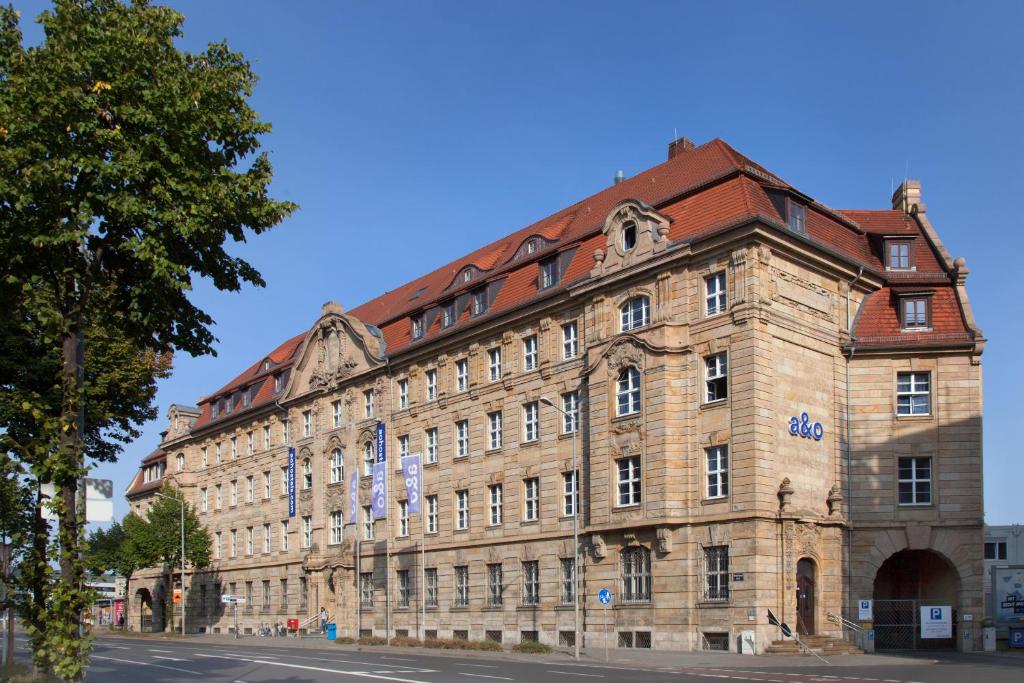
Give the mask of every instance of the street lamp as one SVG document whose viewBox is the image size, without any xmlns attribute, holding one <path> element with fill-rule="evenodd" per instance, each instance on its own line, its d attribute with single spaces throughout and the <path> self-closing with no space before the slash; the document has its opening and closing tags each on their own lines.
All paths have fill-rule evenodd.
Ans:
<svg viewBox="0 0 1024 683">
<path fill-rule="evenodd" d="M 573 566 L 574 639 L 574 658 L 578 660 L 580 652 L 579 580 L 578 576 L 579 560 L 578 517 L 579 513 L 579 474 L 577 466 L 576 445 L 576 437 L 579 427 L 579 405 L 577 400 L 576 407 L 576 415 L 571 415 L 557 405 L 545 396 L 541 396 L 540 401 L 554 408 L 571 422 L 573 429 L 571 434 L 572 442 L 573 502 L 573 517 L 572 515 L 574 549 Z"/>
<path fill-rule="evenodd" d="M 156 496 L 170 499 L 178 503 L 181 509 L 181 522 L 180 526 L 181 542 L 181 634 L 183 638 L 186 633 L 186 610 L 185 587 L 185 522 L 185 501 L 179 498 L 155 492 Z M 173 601 L 173 585 L 172 587 L 172 603 Z"/>
</svg>

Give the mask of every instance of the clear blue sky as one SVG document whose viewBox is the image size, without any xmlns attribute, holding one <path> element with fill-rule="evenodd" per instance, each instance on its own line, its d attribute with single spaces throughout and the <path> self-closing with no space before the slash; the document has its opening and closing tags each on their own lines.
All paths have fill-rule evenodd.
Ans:
<svg viewBox="0 0 1024 683">
<path fill-rule="evenodd" d="M 1019 203 L 1024 196 L 1024 98 L 1020 41 L 1024 3 L 882 2 L 874 3 L 766 2 L 294 2 L 185 0 L 169 2 L 186 15 L 184 47 L 195 50 L 222 37 L 249 57 L 261 77 L 253 105 L 275 128 L 265 141 L 275 167 L 274 194 L 302 205 L 294 218 L 238 250 L 263 272 L 269 287 L 230 295 L 199 286 L 194 299 L 216 319 L 219 358 L 176 357 L 175 374 L 159 388 L 160 417 L 116 464 L 99 466 L 94 475 L 115 479 L 115 491 L 124 491 L 140 459 L 155 447 L 170 403 L 190 403 L 215 390 L 284 339 L 309 327 L 327 299 L 349 308 L 609 185 L 617 168 L 630 175 L 662 161 L 675 131 L 700 143 L 719 136 L 815 198 L 835 208 L 888 208 L 891 185 L 908 175 L 921 179 L 929 216 L 952 255 L 968 259 L 970 300 L 989 341 L 983 359 L 985 387 L 985 497 L 988 523 L 1024 522 L 1020 504 L 1020 439 L 1013 430 L 1024 372 L 1014 356 L 1022 341 L 1020 260 L 1024 250 Z M 12 0 L 23 13 L 29 41 L 39 41 L 40 31 L 31 21 L 47 3 Z"/>
</svg>

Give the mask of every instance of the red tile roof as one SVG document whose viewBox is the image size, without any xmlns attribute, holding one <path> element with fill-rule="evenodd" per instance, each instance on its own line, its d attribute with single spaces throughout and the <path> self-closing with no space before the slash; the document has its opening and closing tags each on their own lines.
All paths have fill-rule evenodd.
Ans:
<svg viewBox="0 0 1024 683">
<path fill-rule="evenodd" d="M 869 295 L 861 307 L 854 329 L 855 346 L 859 347 L 900 345 L 913 346 L 970 343 L 973 339 L 965 327 L 955 290 L 951 286 L 939 287 L 924 286 L 912 287 L 887 287 Z M 931 299 L 932 328 L 927 331 L 900 331 L 898 291 L 929 292 Z"/>
</svg>

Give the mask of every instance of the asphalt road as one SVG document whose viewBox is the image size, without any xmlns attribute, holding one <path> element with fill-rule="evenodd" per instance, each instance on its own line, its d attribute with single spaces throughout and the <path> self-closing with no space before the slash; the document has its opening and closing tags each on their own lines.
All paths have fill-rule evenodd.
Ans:
<svg viewBox="0 0 1024 683">
<path fill-rule="evenodd" d="M 340 647 L 313 648 L 275 647 L 272 640 L 246 639 L 229 645 L 205 643 L 201 640 L 182 642 L 159 639 L 134 639 L 100 636 L 96 639 L 87 683 L 134 681 L 153 683 L 191 681 L 206 683 L 314 682 L 372 680 L 408 683 L 485 683 L 508 682 L 535 683 L 596 683 L 627 680 L 631 683 L 659 683 L 719 680 L 782 683 L 1015 683 L 1024 682 L 1024 657 L 950 654 L 928 663 L 877 663 L 859 666 L 793 665 L 780 667 L 767 657 L 751 658 L 749 667 L 690 666 L 663 666 L 672 657 L 664 652 L 644 663 L 642 651 L 614 652 L 611 663 L 593 662 L 576 663 L 559 658 L 539 657 L 449 656 L 424 653 L 420 650 L 358 651 Z M 19 659 L 28 659 L 25 637 L 18 634 Z"/>
</svg>

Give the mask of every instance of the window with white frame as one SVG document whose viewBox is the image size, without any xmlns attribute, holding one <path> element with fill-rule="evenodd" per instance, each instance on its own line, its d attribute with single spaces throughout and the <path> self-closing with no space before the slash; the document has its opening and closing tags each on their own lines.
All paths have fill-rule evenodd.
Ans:
<svg viewBox="0 0 1024 683">
<path fill-rule="evenodd" d="M 215 464 L 220 465 L 222 462 L 222 443 L 218 442 L 215 446 Z"/>
<path fill-rule="evenodd" d="M 246 528 L 246 554 L 250 556 L 254 554 L 254 530 L 252 526 Z"/>
<path fill-rule="evenodd" d="M 705 402 L 712 402 L 722 400 L 728 397 L 728 370 L 727 355 L 724 351 L 705 358 Z"/>
<path fill-rule="evenodd" d="M 230 483 L 230 506 L 238 506 L 238 485 L 237 480 L 232 480 Z"/>
<path fill-rule="evenodd" d="M 409 435 L 400 435 L 398 438 L 398 453 L 399 457 L 404 457 L 409 455 L 410 445 Z"/>
<path fill-rule="evenodd" d="M 576 471 L 562 472 L 563 486 L 563 516 L 569 517 L 575 515 L 578 508 L 579 499 L 578 482 L 578 474 Z"/>
<path fill-rule="evenodd" d="M 503 515 L 503 488 L 501 484 L 494 484 L 489 486 L 489 524 L 493 526 L 501 524 Z"/>
<path fill-rule="evenodd" d="M 312 516 L 302 516 L 303 542 L 303 548 L 311 548 L 313 541 L 313 533 Z"/>
<path fill-rule="evenodd" d="M 469 368 L 468 359 L 460 359 L 456 361 L 456 390 L 459 392 L 463 392 L 467 390 L 469 385 Z"/>
<path fill-rule="evenodd" d="M 269 449 L 271 446 L 271 429 L 269 425 L 263 425 L 263 443 L 264 449 Z"/>
<path fill-rule="evenodd" d="M 469 566 L 456 566 L 454 570 L 455 596 L 454 607 L 468 607 L 469 603 Z"/>
<path fill-rule="evenodd" d="M 617 416 L 621 416 L 633 414 L 640 412 L 641 406 L 641 374 L 635 367 L 627 367 L 622 370 L 618 376 L 616 394 Z"/>
<path fill-rule="evenodd" d="M 573 321 L 562 325 L 563 343 L 563 359 L 570 359 L 578 356 L 578 330 L 576 321 Z"/>
<path fill-rule="evenodd" d="M 281 538 L 280 544 L 282 551 L 287 551 L 289 548 L 289 520 L 282 520 L 280 524 Z"/>
<path fill-rule="evenodd" d="M 473 292 L 472 297 L 472 312 L 474 316 L 478 316 L 487 312 L 488 306 L 488 301 L 486 287 Z"/>
<path fill-rule="evenodd" d="M 561 578 L 561 604 L 570 604 L 574 603 L 576 590 L 575 565 L 574 558 L 560 558 Z"/>
<path fill-rule="evenodd" d="M 205 513 L 209 511 L 208 498 L 208 491 L 206 487 L 201 488 L 201 512 Z"/>
<path fill-rule="evenodd" d="M 215 487 L 215 509 L 219 510 L 222 506 L 222 485 L 218 483 Z"/>
<path fill-rule="evenodd" d="M 538 341 L 536 335 L 532 335 L 523 339 L 523 371 L 529 371 L 535 369 L 538 364 Z"/>
<path fill-rule="evenodd" d="M 651 568 L 651 555 L 650 550 L 642 546 L 626 547 L 621 553 L 622 603 L 627 604 L 649 602 L 651 598 L 652 587 Z"/>
<path fill-rule="evenodd" d="M 524 480 L 524 500 L 523 517 L 524 521 L 537 521 L 539 517 L 539 509 L 540 505 L 539 494 L 539 478 L 529 478 Z"/>
<path fill-rule="evenodd" d="M 283 465 L 280 469 L 280 492 L 282 496 L 288 493 L 288 467 Z"/>
<path fill-rule="evenodd" d="M 330 542 L 333 546 L 342 543 L 343 531 L 343 515 L 341 511 L 332 511 L 330 515 Z"/>
<path fill-rule="evenodd" d="M 179 472 L 183 471 L 185 466 L 185 458 L 184 454 L 180 453 L 176 457 L 176 471 Z"/>
<path fill-rule="evenodd" d="M 449 302 L 441 306 L 442 314 L 442 327 L 447 328 L 451 326 L 455 323 L 455 306 L 453 302 Z"/>
<path fill-rule="evenodd" d="M 724 445 L 706 448 L 706 467 L 707 487 L 706 494 L 708 498 L 720 498 L 728 495 L 728 447 Z"/>
<path fill-rule="evenodd" d="M 907 457 L 898 459 L 898 480 L 899 504 L 905 506 L 931 504 L 932 500 L 931 490 L 932 472 L 932 457 Z"/>
<path fill-rule="evenodd" d="M 232 459 L 236 459 L 238 455 L 237 441 L 237 437 L 232 436 L 230 439 L 230 453 Z"/>
<path fill-rule="evenodd" d="M 282 440 L 285 445 L 291 444 L 290 437 L 290 422 L 287 418 L 282 421 Z"/>
<path fill-rule="evenodd" d="M 342 421 L 342 404 L 340 400 L 334 400 L 332 403 L 332 428 L 340 428 Z"/>
<path fill-rule="evenodd" d="M 202 464 L 204 468 L 207 467 L 209 463 L 208 458 L 208 448 L 204 446 L 201 450 L 202 456 Z"/>
<path fill-rule="evenodd" d="M 572 433 L 577 431 L 579 427 L 579 392 L 575 390 L 561 394 L 562 402 L 563 433 Z"/>
<path fill-rule="evenodd" d="M 460 420 L 455 423 L 455 457 L 463 457 L 469 455 L 469 425 L 468 420 Z"/>
<path fill-rule="evenodd" d="M 489 372 L 489 378 L 491 382 L 501 379 L 501 350 L 499 346 L 488 350 Z"/>
<path fill-rule="evenodd" d="M 423 337 L 425 328 L 423 317 L 420 315 L 411 317 L 411 335 L 414 340 L 419 339 Z"/>
<path fill-rule="evenodd" d="M 362 572 L 360 575 L 360 605 L 364 608 L 372 608 L 374 601 L 374 585 L 372 572 Z"/>
<path fill-rule="evenodd" d="M 503 576 L 502 565 L 499 563 L 487 564 L 488 578 L 488 606 L 493 607 L 501 606 L 503 601 Z"/>
<path fill-rule="evenodd" d="M 523 442 L 530 442 L 536 441 L 539 437 L 539 407 L 537 402 L 532 402 L 523 405 Z"/>
<path fill-rule="evenodd" d="M 435 400 L 437 396 L 437 376 L 436 369 L 431 369 L 426 371 L 426 400 L 431 401 Z"/>
<path fill-rule="evenodd" d="M 283 374 L 279 373 L 274 376 L 274 394 L 278 393 L 282 390 L 283 386 Z"/>
<path fill-rule="evenodd" d="M 643 327 L 650 323 L 650 298 L 644 295 L 640 295 L 631 298 L 621 306 L 620 310 L 621 318 L 621 331 L 624 332 Z"/>
<path fill-rule="evenodd" d="M 312 436 L 312 412 L 309 410 L 302 412 L 303 424 L 303 437 L 308 437 Z"/>
<path fill-rule="evenodd" d="M 270 523 L 263 523 L 263 553 L 270 553 L 272 549 L 271 546 L 271 527 Z"/>
<path fill-rule="evenodd" d="M 246 479 L 246 502 L 252 503 L 254 499 L 254 479 L 252 475 L 248 475 Z"/>
<path fill-rule="evenodd" d="M 340 448 L 336 448 L 332 451 L 331 460 L 330 481 L 332 484 L 343 483 L 344 479 L 344 456 L 343 452 Z"/>
<path fill-rule="evenodd" d="M 636 223 L 630 221 L 622 224 L 621 235 L 621 242 L 623 251 L 626 252 L 632 251 L 636 247 L 637 241 L 637 227 Z"/>
<path fill-rule="evenodd" d="M 705 315 L 710 316 L 724 312 L 727 306 L 726 291 L 726 275 L 724 271 L 710 275 L 704 279 L 705 289 Z"/>
<path fill-rule="evenodd" d="M 559 280 L 559 274 L 557 258 L 552 258 L 547 260 L 540 262 L 539 266 L 540 274 L 540 289 L 545 289 L 553 286 L 557 284 Z"/>
<path fill-rule="evenodd" d="M 985 541 L 983 546 L 984 554 L 983 556 L 985 560 L 992 560 L 1003 561 L 1007 560 L 1007 541 L 1003 540 L 995 540 L 993 541 Z"/>
<path fill-rule="evenodd" d="M 502 413 L 499 411 L 488 413 L 489 433 L 489 448 L 492 450 L 502 448 Z"/>
<path fill-rule="evenodd" d="M 426 568 L 424 571 L 425 595 L 426 607 L 438 607 L 438 576 L 436 568 Z"/>
<path fill-rule="evenodd" d="M 289 603 L 288 597 L 288 579 L 283 577 L 280 581 L 280 606 L 282 611 L 286 611 Z"/>
<path fill-rule="evenodd" d="M 897 374 L 897 415 L 930 415 L 930 372 L 902 372 Z"/>
<path fill-rule="evenodd" d="M 375 460 L 373 445 L 371 442 L 367 441 L 363 447 L 363 476 L 371 476 L 374 462 Z"/>
<path fill-rule="evenodd" d="M 455 492 L 456 530 L 463 530 L 468 529 L 469 525 L 469 491 L 464 489 Z"/>
<path fill-rule="evenodd" d="M 425 430 L 426 458 L 426 463 L 436 463 L 438 460 L 438 432 L 437 428 L 429 428 Z"/>
<path fill-rule="evenodd" d="M 617 469 L 618 491 L 617 506 L 624 506 L 637 505 L 641 503 L 641 464 L 640 455 L 621 458 L 616 461 Z"/>
<path fill-rule="evenodd" d="M 302 483 L 302 487 L 304 490 L 313 488 L 313 474 L 311 460 L 307 458 L 302 461 L 302 474 L 303 478 Z"/>
<path fill-rule="evenodd" d="M 215 534 L 214 559 L 222 559 L 223 555 L 222 532 L 218 530 Z"/>
<path fill-rule="evenodd" d="M 426 533 L 437 533 L 438 529 L 438 495 L 428 495 L 426 498 L 426 506 L 427 510 L 426 515 Z"/>
<path fill-rule="evenodd" d="M 230 557 L 235 558 L 237 555 L 237 529 L 230 529 Z"/>
<path fill-rule="evenodd" d="M 271 496 L 271 474 L 269 470 L 262 472 L 263 480 L 263 498 L 268 500 Z"/>
<path fill-rule="evenodd" d="M 712 546 L 704 548 L 705 574 L 705 589 L 704 600 L 709 601 L 729 601 L 729 557 L 728 546 Z"/>
<path fill-rule="evenodd" d="M 374 536 L 374 529 L 371 506 L 363 506 L 362 509 L 363 535 L 363 540 L 373 540 Z"/>
<path fill-rule="evenodd" d="M 397 606 L 404 608 L 409 607 L 410 603 L 410 581 L 409 570 L 396 570 L 396 578 L 398 590 L 397 599 Z"/>
<path fill-rule="evenodd" d="M 409 383 L 408 379 L 402 379 L 398 381 L 399 391 L 399 408 L 402 409 L 408 408 L 409 404 Z"/>
<path fill-rule="evenodd" d="M 399 510 L 399 515 L 398 536 L 404 537 L 409 535 L 409 506 L 407 500 L 400 500 L 398 504 Z"/>
<path fill-rule="evenodd" d="M 363 392 L 364 396 L 364 418 L 372 418 L 374 415 L 374 389 L 368 389 Z"/>
<path fill-rule="evenodd" d="M 522 604 L 531 606 L 539 604 L 540 583 L 539 568 L 539 561 L 536 560 L 522 561 Z"/>
<path fill-rule="evenodd" d="M 255 441 L 254 432 L 250 431 L 247 434 L 247 454 L 252 455 L 255 451 Z"/>
</svg>

